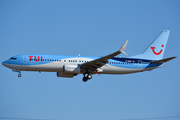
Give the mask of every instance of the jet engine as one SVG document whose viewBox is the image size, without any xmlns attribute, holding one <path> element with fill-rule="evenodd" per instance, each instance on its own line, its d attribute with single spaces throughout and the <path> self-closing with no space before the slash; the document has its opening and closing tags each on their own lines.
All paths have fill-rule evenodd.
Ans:
<svg viewBox="0 0 180 120">
<path fill-rule="evenodd" d="M 78 74 L 67 73 L 61 72 L 57 72 L 57 77 L 64 77 L 71 78 L 75 76 L 76 75 Z"/>
<path fill-rule="evenodd" d="M 75 76 L 79 73 L 80 73 L 80 67 L 77 65 L 64 65 L 63 68 L 63 72 L 57 72 L 57 77 L 66 77 L 71 78 Z"/>
<path fill-rule="evenodd" d="M 81 70 L 79 66 L 77 65 L 64 65 L 63 68 L 63 72 L 66 73 L 76 74 L 80 73 L 80 69 Z"/>
</svg>

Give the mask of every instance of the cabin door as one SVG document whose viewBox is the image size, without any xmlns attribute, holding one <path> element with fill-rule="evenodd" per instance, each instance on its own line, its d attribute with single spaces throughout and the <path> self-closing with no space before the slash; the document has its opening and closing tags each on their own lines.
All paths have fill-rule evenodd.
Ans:
<svg viewBox="0 0 180 120">
<path fill-rule="evenodd" d="M 28 62 L 28 56 L 23 56 L 23 64 L 27 64 Z"/>
<path fill-rule="evenodd" d="M 138 68 L 142 68 L 142 60 L 138 60 Z"/>
</svg>

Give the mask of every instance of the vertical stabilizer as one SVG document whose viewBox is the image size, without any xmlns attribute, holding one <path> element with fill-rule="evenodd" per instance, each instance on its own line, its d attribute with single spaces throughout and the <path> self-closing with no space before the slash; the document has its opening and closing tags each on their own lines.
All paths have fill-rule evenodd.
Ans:
<svg viewBox="0 0 180 120">
<path fill-rule="evenodd" d="M 153 42 L 142 54 L 131 57 L 134 58 L 147 59 L 154 60 L 158 60 L 162 59 L 164 54 L 168 39 L 170 32 L 170 30 L 163 30 L 161 33 Z"/>
</svg>

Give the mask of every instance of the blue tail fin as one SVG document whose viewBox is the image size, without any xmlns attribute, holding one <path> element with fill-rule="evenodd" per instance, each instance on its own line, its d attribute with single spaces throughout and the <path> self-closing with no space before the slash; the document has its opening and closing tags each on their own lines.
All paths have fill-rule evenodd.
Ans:
<svg viewBox="0 0 180 120">
<path fill-rule="evenodd" d="M 168 39 L 170 32 L 170 30 L 164 30 L 153 42 L 143 53 L 139 55 L 133 56 L 133 58 L 147 59 L 154 60 L 158 60 L 162 59 L 164 54 Z"/>
</svg>

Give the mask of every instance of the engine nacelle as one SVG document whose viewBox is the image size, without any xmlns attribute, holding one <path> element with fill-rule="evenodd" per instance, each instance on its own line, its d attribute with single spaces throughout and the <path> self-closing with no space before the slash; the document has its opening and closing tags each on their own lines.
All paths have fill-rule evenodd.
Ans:
<svg viewBox="0 0 180 120">
<path fill-rule="evenodd" d="M 76 74 L 80 73 L 80 67 L 77 65 L 64 65 L 63 68 L 63 72 L 66 73 L 70 73 L 73 74 L 71 73 Z"/>
<path fill-rule="evenodd" d="M 66 77 L 71 78 L 75 76 L 75 74 L 67 73 L 61 72 L 57 72 L 57 77 Z"/>
</svg>

